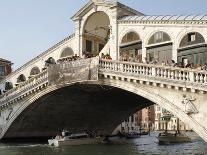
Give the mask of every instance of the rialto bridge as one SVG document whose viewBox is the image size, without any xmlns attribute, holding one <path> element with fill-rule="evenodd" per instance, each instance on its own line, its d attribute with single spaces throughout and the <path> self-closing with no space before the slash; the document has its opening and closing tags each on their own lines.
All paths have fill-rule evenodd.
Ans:
<svg viewBox="0 0 207 155">
<path fill-rule="evenodd" d="M 202 70 L 165 66 L 159 65 L 163 62 L 174 60 L 179 64 L 192 63 L 198 66 L 203 65 L 206 61 L 207 50 L 206 46 L 207 34 L 207 16 L 202 15 L 196 16 L 147 16 L 118 2 L 98 0 L 89 2 L 75 14 L 72 18 L 75 24 L 75 33 L 61 41 L 49 49 L 27 63 L 12 73 L 0 82 L 1 95 L 0 98 L 0 138 L 15 138 L 48 137 L 54 136 L 63 129 L 68 129 L 72 131 L 89 130 L 95 130 L 100 134 L 108 134 L 129 115 L 150 105 L 157 104 L 167 109 L 187 124 L 207 142 L 207 72 Z M 82 56 L 86 53 L 90 53 L 94 58 L 75 60 L 77 61 L 65 61 L 75 54 Z M 99 59 L 100 52 L 112 56 L 112 60 Z M 145 63 L 155 60 L 159 63 L 155 65 Z"/>
</svg>

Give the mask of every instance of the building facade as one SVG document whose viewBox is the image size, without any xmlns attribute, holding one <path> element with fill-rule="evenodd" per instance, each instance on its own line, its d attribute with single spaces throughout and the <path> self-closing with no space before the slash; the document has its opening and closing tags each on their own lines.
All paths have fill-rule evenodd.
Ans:
<svg viewBox="0 0 207 155">
<path fill-rule="evenodd" d="M 6 60 L 2 58 L 0 58 L 0 82 L 2 80 L 8 75 L 12 72 L 12 66 L 11 68 L 12 64 L 11 61 Z M 10 85 L 9 83 L 5 83 L 5 87 L 3 91 L 0 89 L 0 94 L 4 93 L 5 92 L 9 89 L 10 89 L 9 86 L 10 88 L 9 84 Z"/>
<path fill-rule="evenodd" d="M 12 67 L 11 69 L 12 64 L 11 61 L 10 61 L 0 58 L 0 79 L 2 79 L 6 76 L 10 74 L 12 71 Z"/>
<path fill-rule="evenodd" d="M 177 130 L 178 130 L 178 129 L 182 131 L 191 130 L 191 129 L 188 125 L 184 123 L 179 119 L 170 113 L 170 112 L 163 108 L 158 105 L 155 105 L 155 120 L 154 129 L 158 131 L 162 130 L 166 130 L 166 129 L 170 131 Z"/>
<path fill-rule="evenodd" d="M 115 133 L 117 133 L 117 131 L 125 132 L 126 133 L 135 132 L 139 132 L 141 129 L 146 131 L 150 130 L 154 130 L 155 114 L 154 105 L 153 105 L 138 111 L 134 114 L 125 120 L 115 129 Z"/>
<path fill-rule="evenodd" d="M 155 115 L 154 105 L 153 105 L 151 106 L 150 106 L 146 108 L 144 108 L 141 112 L 142 117 L 141 121 L 140 125 L 141 123 L 141 128 L 147 130 L 152 130 L 154 129 Z"/>
</svg>

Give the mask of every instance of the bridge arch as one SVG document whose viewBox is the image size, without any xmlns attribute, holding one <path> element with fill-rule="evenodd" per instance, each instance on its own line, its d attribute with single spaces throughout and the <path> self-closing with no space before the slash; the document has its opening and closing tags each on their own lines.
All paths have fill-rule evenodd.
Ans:
<svg viewBox="0 0 207 155">
<path fill-rule="evenodd" d="M 164 107 L 178 117 L 185 123 L 190 123 L 191 126 L 194 130 L 196 132 L 204 139 L 207 140 L 207 132 L 205 128 L 203 127 L 198 123 L 191 117 L 187 115 L 184 111 L 173 104 L 171 100 L 167 100 L 167 99 L 142 87 L 122 81 L 111 80 L 107 79 L 102 79 L 97 82 L 85 81 L 76 83 L 72 83 L 65 85 L 51 86 L 44 90 L 38 93 L 34 96 L 28 99 L 23 103 L 21 107 L 17 109 L 17 110 L 11 117 L 7 123 L 0 136 L 0 138 L 3 138 L 6 133 L 9 129 L 10 127 L 20 115 L 26 109 L 36 101 L 40 98 L 45 96 L 47 94 L 60 89 L 76 85 L 77 84 L 86 85 L 84 84 L 97 85 L 102 85 L 102 86 L 118 88 L 125 91 L 130 92 L 139 96 L 143 97 L 148 100 L 161 106 L 162 107 Z"/>
</svg>

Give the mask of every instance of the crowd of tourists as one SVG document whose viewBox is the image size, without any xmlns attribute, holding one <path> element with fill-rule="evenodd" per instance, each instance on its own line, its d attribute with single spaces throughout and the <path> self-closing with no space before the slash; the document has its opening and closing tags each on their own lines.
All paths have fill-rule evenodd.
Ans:
<svg viewBox="0 0 207 155">
<path fill-rule="evenodd" d="M 203 64 L 205 65 L 190 63 L 185 64 L 182 62 L 177 63 L 173 60 L 172 59 L 170 63 L 168 60 L 166 62 L 162 61 L 161 65 L 163 66 L 169 66 L 174 67 L 187 68 L 201 70 L 207 70 L 207 63 Z M 147 62 L 145 63 L 154 64 L 159 64 L 160 66 L 160 63 L 158 61 L 154 60 L 150 62 L 145 61 Z"/>
<path fill-rule="evenodd" d="M 169 66 L 174 67 L 187 68 L 201 70 L 206 70 L 207 72 L 207 63 L 203 64 L 205 65 L 190 63 L 185 64 L 182 62 L 177 63 L 173 60 L 169 61 L 168 60 L 164 62 L 165 61 L 160 62 L 155 59 L 151 60 L 153 61 L 148 61 L 146 58 L 144 63 L 142 60 L 142 56 L 140 55 L 132 56 L 134 55 L 121 55 L 119 58 L 120 61 L 135 62 L 140 63 L 155 64 L 153 65 Z M 87 52 L 83 52 L 83 56 L 81 57 L 76 54 L 72 56 L 64 58 L 59 59 L 58 62 L 59 63 L 70 61 L 73 61 L 81 59 L 96 57 L 91 53 Z M 108 54 L 101 53 L 102 54 L 96 56 L 99 56 L 101 60 L 102 59 L 112 60 L 111 56 Z"/>
<path fill-rule="evenodd" d="M 186 64 L 183 62 L 178 62 L 177 64 L 174 60 L 168 61 L 170 60 L 160 62 L 156 59 L 155 58 L 150 61 L 146 58 L 145 61 L 142 61 L 142 56 L 137 54 L 137 55 L 134 56 L 133 54 L 128 54 L 124 53 L 120 55 L 119 60 L 120 61 L 134 62 L 139 63 L 144 63 L 157 65 L 166 66 L 176 67 L 183 68 L 187 68 L 201 70 L 206 70 L 207 72 L 207 63 L 203 64 L 205 65 L 190 63 L 186 63 Z"/>
<path fill-rule="evenodd" d="M 72 56 L 59 59 L 57 62 L 60 63 L 71 61 L 73 61 L 81 59 L 81 57 L 76 54 Z"/>
</svg>

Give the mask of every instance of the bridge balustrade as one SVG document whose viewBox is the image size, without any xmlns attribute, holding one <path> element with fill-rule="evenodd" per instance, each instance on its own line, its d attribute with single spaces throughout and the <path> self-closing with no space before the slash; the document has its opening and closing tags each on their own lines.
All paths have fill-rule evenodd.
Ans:
<svg viewBox="0 0 207 155">
<path fill-rule="evenodd" d="M 207 84 L 207 71 L 203 71 L 194 69 L 184 68 L 165 66 L 156 65 L 150 64 L 139 63 L 129 62 L 108 60 L 102 59 L 101 61 L 100 59 L 100 64 L 99 69 L 104 72 L 108 72 L 107 71 L 116 73 L 117 72 L 128 75 L 135 75 L 133 76 L 141 75 L 147 77 L 153 77 L 159 79 L 167 79 L 171 81 L 179 81 L 192 83 L 199 84 Z"/>
<path fill-rule="evenodd" d="M 0 97 L 0 105 L 2 105 L 6 103 L 7 103 L 11 102 L 9 101 L 14 99 L 18 100 L 20 96 L 26 96 L 27 93 L 30 92 L 35 89 L 39 86 L 43 84 L 46 84 L 47 82 L 48 77 L 47 72 L 47 70 L 44 71 L 37 75 L 31 78 L 24 82 L 20 83 L 19 84 L 19 85 L 8 91 L 2 95 Z"/>
<path fill-rule="evenodd" d="M 189 84 L 194 84 L 197 86 L 196 89 L 204 90 L 207 91 L 207 72 L 193 69 L 182 68 L 166 66 L 161 66 L 157 65 L 140 63 L 129 62 L 117 61 L 101 59 L 99 63 L 99 74 L 100 72 L 104 73 L 111 72 L 114 74 L 121 75 L 119 74 L 134 76 L 134 77 L 141 76 L 146 78 L 151 78 L 158 79 L 160 82 L 163 79 L 169 83 L 169 85 L 173 85 L 177 82 L 183 82 L 184 84 L 188 83 Z M 13 102 L 26 96 L 32 94 L 34 90 L 38 90 L 41 86 L 49 84 L 48 83 L 48 70 L 46 70 L 31 78 L 26 81 L 21 83 L 17 86 L 0 96 L 0 105 L 8 104 L 12 101 Z M 67 68 L 69 64 L 65 63 L 60 66 L 62 69 Z"/>
</svg>

